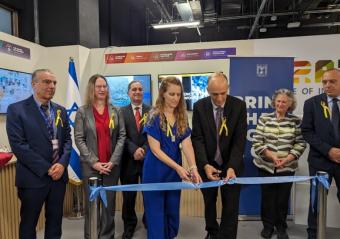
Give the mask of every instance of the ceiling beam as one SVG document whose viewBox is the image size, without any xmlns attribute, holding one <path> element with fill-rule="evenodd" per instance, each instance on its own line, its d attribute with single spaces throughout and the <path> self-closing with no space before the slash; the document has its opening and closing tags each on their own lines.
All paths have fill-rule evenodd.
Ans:
<svg viewBox="0 0 340 239">
<path fill-rule="evenodd" d="M 267 1 L 268 0 L 262 0 L 261 4 L 259 8 L 253 24 L 249 34 L 248 37 L 249 40 L 252 36 L 254 32 L 258 25 L 259 17 L 260 19 L 263 10 Z"/>
<path fill-rule="evenodd" d="M 153 0 L 153 1 L 159 10 L 162 16 L 162 20 L 163 19 L 163 17 L 166 22 L 170 22 L 172 21 L 172 17 L 169 13 L 167 9 L 162 0 Z"/>
<path fill-rule="evenodd" d="M 302 13 L 298 11 L 281 12 L 269 13 L 264 13 L 259 16 L 263 17 L 269 17 L 274 15 L 277 16 L 288 16 L 306 14 L 311 14 L 330 13 L 339 13 L 340 11 L 339 7 L 335 9 L 329 9 L 311 10 L 303 11 Z M 255 18 L 258 15 L 250 14 L 248 15 L 231 16 L 225 17 L 211 18 L 207 18 L 207 16 L 204 20 L 204 23 L 215 22 L 218 20 L 219 22 L 224 21 L 234 20 L 245 19 Z"/>
</svg>

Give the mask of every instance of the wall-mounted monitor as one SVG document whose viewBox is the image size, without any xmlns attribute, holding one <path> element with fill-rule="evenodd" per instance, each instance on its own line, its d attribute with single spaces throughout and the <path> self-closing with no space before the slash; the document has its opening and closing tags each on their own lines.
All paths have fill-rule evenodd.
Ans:
<svg viewBox="0 0 340 239">
<path fill-rule="evenodd" d="M 6 113 L 9 105 L 27 98 L 32 95 L 31 78 L 31 74 L 22 72 L 5 69 L 0 68 L 0 113 Z"/>
<path fill-rule="evenodd" d="M 166 74 L 158 75 L 158 86 L 160 86 L 162 79 L 169 76 L 173 76 L 179 79 L 182 83 L 184 92 L 184 96 L 186 103 L 187 110 L 193 111 L 193 104 L 200 99 L 205 97 L 209 95 L 206 89 L 207 87 L 208 77 L 213 73 L 187 73 L 185 74 Z"/>
<path fill-rule="evenodd" d="M 130 75 L 110 76 L 106 76 L 110 90 L 111 101 L 113 105 L 121 107 L 130 104 L 130 100 L 128 96 L 128 85 L 131 81 L 136 80 L 140 81 L 142 83 L 144 95 L 143 102 L 144 103 L 151 106 L 152 102 L 151 87 L 151 76 L 150 74 L 147 74 L 143 75 Z"/>
</svg>

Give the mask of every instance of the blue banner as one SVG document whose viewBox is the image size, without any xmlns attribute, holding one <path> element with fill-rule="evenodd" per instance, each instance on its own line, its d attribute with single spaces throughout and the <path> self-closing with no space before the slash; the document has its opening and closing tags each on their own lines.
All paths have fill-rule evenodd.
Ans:
<svg viewBox="0 0 340 239">
<path fill-rule="evenodd" d="M 247 121 L 248 125 L 247 140 L 245 152 L 245 169 L 242 176 L 251 177 L 258 176 L 258 170 L 253 164 L 252 136 L 255 130 L 259 118 L 262 113 L 274 111 L 271 105 L 271 97 L 276 89 L 280 88 L 293 89 L 294 57 L 232 57 L 230 60 L 230 95 L 240 98 L 246 102 L 247 108 Z M 244 185 L 241 190 L 239 215 L 257 216 L 260 215 L 260 207 L 261 193 L 259 185 Z"/>
</svg>

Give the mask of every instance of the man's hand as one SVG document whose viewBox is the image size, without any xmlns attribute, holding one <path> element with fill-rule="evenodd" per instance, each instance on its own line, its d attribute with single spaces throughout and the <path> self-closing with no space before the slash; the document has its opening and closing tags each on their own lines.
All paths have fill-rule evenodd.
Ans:
<svg viewBox="0 0 340 239">
<path fill-rule="evenodd" d="M 213 181 L 217 181 L 220 180 L 220 176 L 218 175 L 222 172 L 219 170 L 218 170 L 212 166 L 208 164 L 207 163 L 204 167 L 204 169 L 208 179 Z"/>
<path fill-rule="evenodd" d="M 338 148 L 332 147 L 328 153 L 330 160 L 336 163 L 340 163 L 340 149 Z"/>
<path fill-rule="evenodd" d="M 136 160 L 142 160 L 144 158 L 145 154 L 145 152 L 143 148 L 139 147 L 134 153 L 133 156 L 135 161 Z"/>
<path fill-rule="evenodd" d="M 65 169 L 63 165 L 59 163 L 56 163 L 52 165 L 48 171 L 48 175 L 51 176 L 54 181 L 55 181 L 59 180 L 62 176 L 64 172 Z"/>
<path fill-rule="evenodd" d="M 236 176 L 235 172 L 233 168 L 228 168 L 227 173 L 226 171 L 226 176 L 223 180 L 226 182 L 230 179 L 236 178 Z"/>
</svg>

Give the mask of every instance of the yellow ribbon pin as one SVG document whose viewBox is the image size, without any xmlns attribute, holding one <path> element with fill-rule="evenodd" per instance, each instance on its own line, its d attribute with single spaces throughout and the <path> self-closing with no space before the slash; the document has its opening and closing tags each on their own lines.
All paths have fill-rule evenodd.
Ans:
<svg viewBox="0 0 340 239">
<path fill-rule="evenodd" d="M 115 128 L 114 121 L 114 113 L 112 113 L 110 119 L 109 123 L 109 127 L 110 129 L 114 129 Z"/>
<path fill-rule="evenodd" d="M 56 127 L 59 125 L 59 121 L 60 123 L 63 128 L 63 123 L 61 117 L 61 111 L 59 108 L 57 111 L 57 116 L 55 120 L 55 125 Z"/>
<path fill-rule="evenodd" d="M 225 130 L 225 136 L 228 136 L 228 129 L 226 123 L 226 117 L 223 117 L 222 119 L 222 123 L 220 127 L 219 134 L 220 135 L 222 135 L 223 130 Z"/>
<path fill-rule="evenodd" d="M 144 125 L 146 123 L 147 117 L 147 113 L 144 113 L 143 116 L 139 122 L 140 125 Z"/>
<path fill-rule="evenodd" d="M 324 101 L 321 101 L 321 105 L 323 109 L 323 112 L 324 116 L 326 119 L 330 117 L 330 109 L 329 108 Z"/>
<path fill-rule="evenodd" d="M 167 123 L 167 137 L 172 136 L 170 137 L 174 137 L 173 133 L 172 132 L 171 127 L 169 123 Z"/>
</svg>

